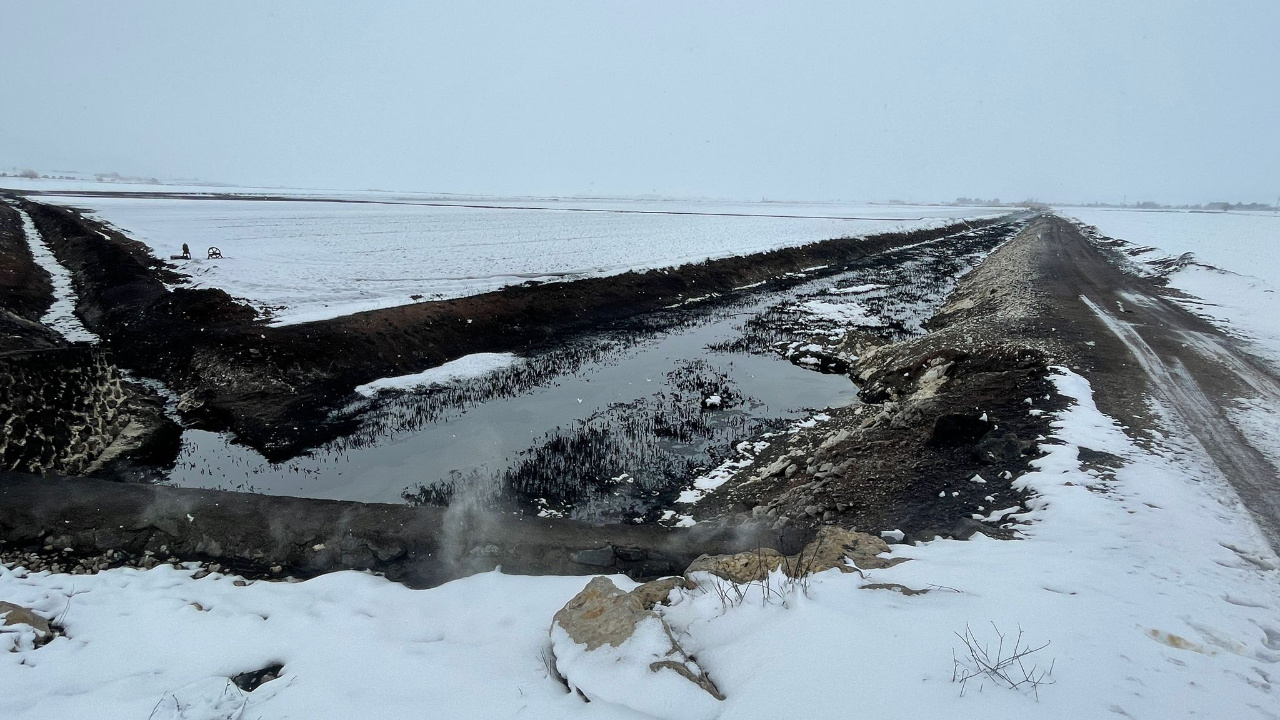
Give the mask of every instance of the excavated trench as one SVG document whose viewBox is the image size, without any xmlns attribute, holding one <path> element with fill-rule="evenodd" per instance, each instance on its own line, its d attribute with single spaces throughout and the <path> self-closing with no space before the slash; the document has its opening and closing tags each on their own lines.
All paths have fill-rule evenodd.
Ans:
<svg viewBox="0 0 1280 720">
<path fill-rule="evenodd" d="M 811 434 L 806 428 L 857 407 L 857 387 L 844 376 L 868 347 L 917 335 L 963 275 L 1026 225 L 1027 215 L 943 230 L 851 240 L 597 281 L 512 288 L 483 296 L 382 311 L 303 326 L 265 328 L 219 291 L 167 290 L 163 270 L 141 246 L 70 211 L 25 202 L 25 207 L 73 277 L 81 302 L 78 314 L 120 363 L 163 379 L 182 395 L 176 404 L 188 425 L 180 458 L 168 478 L 176 484 L 402 503 L 393 507 L 156 486 L 108 511 L 84 512 L 82 499 L 64 499 L 54 510 L 22 507 L 47 490 L 12 476 L 3 485 L 10 502 L 0 526 L 10 543 L 45 543 L 30 531 L 58 520 L 82 543 L 223 559 L 243 567 L 304 575 L 344 567 L 367 567 L 420 584 L 497 565 L 533 572 L 571 572 L 611 566 L 642 578 L 677 568 L 690 551 L 802 544 L 818 523 L 846 521 L 851 515 L 769 514 L 765 522 L 747 522 L 752 505 L 712 498 L 688 515 L 681 504 L 693 478 L 740 454 L 744 441 Z M 473 352 L 516 351 L 523 360 L 498 374 L 426 390 L 360 401 L 350 393 L 354 385 Z M 871 492 L 856 512 L 888 522 L 903 496 Z M 464 334 L 452 331 L 449 318 L 486 317 Z M 293 517 L 316 512 L 318 521 L 283 523 L 273 519 L 285 506 Z M 697 528 L 664 528 L 655 523 L 695 515 Z M 211 528 L 182 528 L 182 516 L 210 518 Z M 103 530 L 125 514 L 128 537 Z M 418 354 L 413 364 L 387 356 L 410 347 Z M 245 523 L 266 523 L 266 534 L 233 529 Z M 517 549 L 521 535 L 546 558 Z M 250 446 L 228 443 L 228 428 Z M 593 526 L 559 517 L 610 523 Z"/>
</svg>

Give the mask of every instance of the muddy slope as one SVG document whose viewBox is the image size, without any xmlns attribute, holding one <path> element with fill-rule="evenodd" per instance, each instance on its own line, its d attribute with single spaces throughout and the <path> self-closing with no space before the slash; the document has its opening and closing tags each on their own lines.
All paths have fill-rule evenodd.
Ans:
<svg viewBox="0 0 1280 720">
<path fill-rule="evenodd" d="M 1041 268 L 1036 262 L 1044 218 L 1035 221 L 962 280 L 946 306 L 928 323 L 934 331 L 922 337 L 871 348 L 859 334 L 861 356 L 853 366 L 865 405 L 829 411 L 830 420 L 796 433 L 767 439 L 771 444 L 719 488 L 693 507 L 694 518 L 742 521 L 750 517 L 771 519 L 776 527 L 834 524 L 872 532 L 900 530 L 909 538 L 926 539 L 939 535 L 964 538 L 976 531 L 997 537 L 1011 537 L 1014 524 L 1009 516 L 1022 511 L 1023 496 L 1011 486 L 1039 453 L 1038 442 L 1050 433 L 1048 414 L 1062 405 L 1047 377 L 1047 366 L 1062 359 L 1064 347 L 1052 339 L 1053 310 L 1037 293 Z"/>
<path fill-rule="evenodd" d="M 177 279 L 141 245 L 70 210 L 23 201 L 60 260 L 72 270 L 80 298 L 79 314 L 125 366 L 162 379 L 183 395 L 183 414 L 209 427 L 233 429 L 242 440 L 276 459 L 287 458 L 342 431 L 323 422 L 356 385 L 384 376 L 412 373 L 473 352 L 525 351 L 696 297 L 729 293 L 758 281 L 795 282 L 781 277 L 820 265 L 835 273 L 847 263 L 902 245 L 945 235 L 951 228 L 879 235 L 868 239 L 841 239 L 743 257 L 716 260 L 678 268 L 553 284 L 517 286 L 477 296 L 373 311 L 304 325 L 269 328 L 254 320 L 254 311 L 218 290 L 167 289 L 164 282 Z"/>
</svg>

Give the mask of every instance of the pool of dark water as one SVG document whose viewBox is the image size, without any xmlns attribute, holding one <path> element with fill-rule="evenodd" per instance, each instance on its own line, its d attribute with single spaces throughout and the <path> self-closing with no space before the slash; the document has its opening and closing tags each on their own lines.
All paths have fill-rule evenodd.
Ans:
<svg viewBox="0 0 1280 720">
<path fill-rule="evenodd" d="M 922 332 L 921 322 L 937 309 L 960 277 L 1019 228 L 1017 224 L 973 231 L 897 251 L 834 275 L 789 283 L 785 289 L 754 288 L 735 299 L 697 302 L 528 355 L 512 366 L 481 377 L 414 391 L 354 400 L 346 412 L 359 421 L 356 432 L 286 462 L 272 463 L 226 436 L 188 428 L 179 459 L 168 477 L 173 484 L 369 502 L 451 503 L 464 498 L 504 510 L 574 517 L 599 522 L 650 522 L 656 520 L 697 475 L 731 456 L 737 443 L 789 426 L 825 409 L 857 402 L 857 388 L 848 377 L 788 361 L 778 349 L 799 343 L 833 346 L 850 326 L 894 339 Z"/>
<path fill-rule="evenodd" d="M 744 321 L 764 310 L 773 298 L 704 313 L 689 312 L 676 328 L 650 332 L 631 330 L 577 341 L 570 362 L 554 351 L 522 360 L 510 373 L 533 373 L 533 388 L 468 403 L 469 396 L 492 394 L 468 392 L 469 380 L 447 387 L 377 398 L 361 407 L 362 427 L 354 436 L 283 463 L 269 463 L 253 450 L 231 443 L 227 436 L 196 430 L 185 431 L 182 453 L 169 479 L 176 484 L 372 502 L 447 502 L 462 493 L 596 520 L 612 516 L 642 517 L 679 491 L 676 482 L 727 454 L 737 441 L 804 417 L 818 409 L 855 402 L 857 387 L 845 376 L 815 372 L 776 356 L 744 352 L 709 352 L 708 347 L 740 337 Z M 567 366 L 565 372 L 537 373 L 538 365 Z"/>
</svg>

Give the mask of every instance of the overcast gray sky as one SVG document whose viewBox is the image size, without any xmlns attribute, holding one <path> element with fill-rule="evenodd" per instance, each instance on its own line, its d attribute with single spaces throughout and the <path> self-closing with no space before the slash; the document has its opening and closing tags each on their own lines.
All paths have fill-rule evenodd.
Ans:
<svg viewBox="0 0 1280 720">
<path fill-rule="evenodd" d="M 1066 200 L 1273 201 L 1280 193 L 1280 2 L 1034 2 L 643 2 L 322 3 L 318 2 L 80 2 L 0 0 L 0 166 L 199 178 L 228 183 L 515 194 L 640 194 L 788 199 L 939 200 L 963 195 Z"/>
</svg>

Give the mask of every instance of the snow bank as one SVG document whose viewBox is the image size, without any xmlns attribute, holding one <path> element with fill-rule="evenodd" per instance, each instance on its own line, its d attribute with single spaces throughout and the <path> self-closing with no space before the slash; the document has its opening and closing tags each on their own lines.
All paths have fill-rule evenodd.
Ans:
<svg viewBox="0 0 1280 720">
<path fill-rule="evenodd" d="M 659 610 L 685 648 L 725 694 L 721 718 L 849 717 L 1046 718 L 1273 718 L 1280 653 L 1280 570 L 1246 511 L 1198 446 L 1157 438 L 1150 451 L 1139 448 L 1094 405 L 1086 380 L 1063 369 L 1053 380 L 1076 403 L 1054 420 L 1054 437 L 1019 484 L 1034 493 L 1023 540 L 941 540 L 892 550 L 913 560 L 888 569 L 816 575 L 805 594 L 794 589 L 784 602 L 753 587 L 740 597 L 707 590 L 672 594 L 674 605 Z M 68 633 L 39 649 L 13 652 L 0 643 L 0 718 L 144 718 L 156 708 L 204 702 L 207 718 L 232 710 L 250 718 L 636 718 L 607 702 L 584 703 L 557 680 L 546 665 L 551 617 L 585 585 L 585 578 L 480 575 L 425 591 L 412 591 L 385 580 L 348 571 L 297 584 L 257 582 L 241 588 L 219 574 L 192 581 L 191 572 L 162 566 L 150 572 L 123 568 L 85 577 L 0 569 L 0 597 L 58 618 Z M 966 625 L 978 637 L 995 644 L 994 626 L 1045 648 L 1029 660 L 1053 666 L 1052 683 L 1031 694 L 973 682 L 964 696 L 950 678 Z M 225 689 L 228 676 L 282 663 L 283 676 L 242 697 Z M 1112 453 L 1124 461 L 1114 472 L 1080 467 L 1081 447 Z M 888 589 L 862 589 L 868 583 L 895 583 L 928 593 L 909 597 Z M 675 695 L 646 698 L 657 710 L 677 701 Z M 1168 427 L 1170 437 L 1188 437 L 1183 428 Z"/>
<path fill-rule="evenodd" d="M 384 390 L 401 390 L 447 384 L 459 380 L 477 378 L 494 371 L 509 367 L 518 361 L 519 357 L 510 353 L 475 353 L 445 363 L 439 366 L 414 374 L 379 379 L 356 387 L 355 392 L 370 398 Z"/>
</svg>

